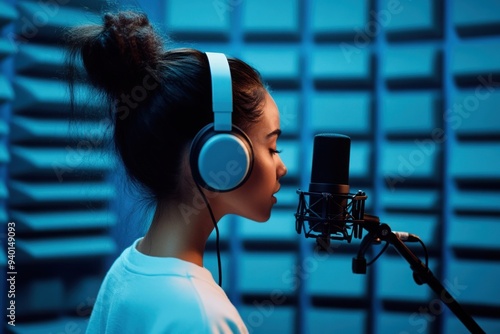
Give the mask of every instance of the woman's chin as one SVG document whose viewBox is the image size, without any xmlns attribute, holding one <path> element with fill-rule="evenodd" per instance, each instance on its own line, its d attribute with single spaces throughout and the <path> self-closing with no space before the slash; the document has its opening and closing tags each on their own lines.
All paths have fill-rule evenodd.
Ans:
<svg viewBox="0 0 500 334">
<path fill-rule="evenodd" d="M 264 223 L 268 221 L 269 221 L 271 215 L 271 211 L 269 209 L 269 211 L 253 218 L 250 218 L 253 220 L 260 223 Z"/>
</svg>

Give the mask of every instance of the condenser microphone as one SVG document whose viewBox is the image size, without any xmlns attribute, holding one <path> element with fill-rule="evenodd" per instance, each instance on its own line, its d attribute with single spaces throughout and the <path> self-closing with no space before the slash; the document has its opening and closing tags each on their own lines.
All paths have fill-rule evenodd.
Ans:
<svg viewBox="0 0 500 334">
<path fill-rule="evenodd" d="M 296 214 L 296 233 L 304 232 L 306 238 L 311 237 L 316 238 L 320 250 L 328 250 L 330 240 L 345 240 L 351 243 L 352 237 L 362 239 L 357 255 L 352 261 L 352 272 L 365 275 L 367 266 L 375 262 L 386 249 L 390 245 L 394 246 L 400 255 L 410 264 L 415 282 L 419 285 L 427 283 L 440 298 L 461 321 L 471 333 L 485 333 L 472 317 L 465 312 L 458 303 L 434 276 L 428 266 L 428 254 L 425 246 L 418 236 L 407 232 L 400 232 L 392 231 L 389 225 L 380 222 L 378 216 L 364 214 L 366 195 L 361 189 L 355 194 L 349 193 L 349 176 L 350 138 L 344 135 L 334 134 L 320 134 L 315 136 L 314 141 L 311 177 L 308 192 L 297 189 L 299 199 Z M 403 242 L 420 242 L 425 253 L 425 264 L 406 246 Z M 381 252 L 367 263 L 365 255 L 371 245 L 380 243 L 382 241 L 387 242 Z M 367 235 L 362 237 L 362 229 L 368 231 Z M 309 225 L 307 230 L 305 222 Z"/>
<path fill-rule="evenodd" d="M 362 239 L 363 230 L 380 225 L 379 217 L 365 213 L 365 202 L 368 196 L 361 189 L 354 193 L 350 193 L 349 174 L 351 139 L 345 135 L 327 133 L 329 134 L 318 134 L 314 138 L 311 178 L 308 191 L 296 190 L 299 197 L 297 210 L 295 214 L 296 222 L 296 230 L 299 234 L 304 233 L 306 238 L 315 238 L 318 245 L 324 250 L 328 249 L 331 240 L 346 241 L 350 243 L 353 238 Z M 421 242 L 418 236 L 405 232 L 394 232 L 397 238 L 404 242 Z"/>
<path fill-rule="evenodd" d="M 309 186 L 309 191 L 311 194 L 309 198 L 309 208 L 320 217 L 319 222 L 310 222 L 310 229 L 321 234 L 316 241 L 324 248 L 329 246 L 330 239 L 330 235 L 343 231 L 345 227 L 345 221 L 347 213 L 347 198 L 350 189 L 349 184 L 349 175 L 350 153 L 351 140 L 349 136 L 338 134 L 319 134 L 314 137 L 313 155 L 311 175 L 311 180 Z"/>
</svg>

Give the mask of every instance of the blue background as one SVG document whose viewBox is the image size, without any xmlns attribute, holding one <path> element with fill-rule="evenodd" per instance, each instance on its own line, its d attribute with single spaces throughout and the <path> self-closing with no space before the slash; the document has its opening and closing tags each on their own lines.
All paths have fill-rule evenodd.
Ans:
<svg viewBox="0 0 500 334">
<path fill-rule="evenodd" d="M 280 110 L 283 135 L 278 144 L 289 172 L 278 195 L 278 203 L 268 224 L 261 224 L 230 216 L 220 223 L 224 287 L 252 333 L 464 333 L 466 329 L 446 307 L 438 303 L 430 287 L 415 285 L 408 264 L 393 251 L 388 251 L 363 275 L 353 275 L 350 264 L 360 242 L 334 244 L 333 254 L 314 254 L 314 241 L 295 234 L 293 214 L 297 204 L 296 188 L 306 189 L 309 183 L 313 135 L 324 131 L 352 136 L 350 187 L 368 192 L 367 210 L 379 216 L 394 229 L 417 233 L 429 248 L 431 270 L 488 333 L 500 332 L 500 244 L 498 240 L 500 225 L 500 0 L 445 0 L 177 0 L 122 2 L 120 8 L 142 8 L 161 32 L 170 37 L 169 47 L 184 46 L 225 53 L 243 59 L 258 69 L 269 84 Z M 82 333 L 103 275 L 115 257 L 147 228 L 150 210 L 122 180 L 122 172 L 105 145 L 109 137 L 106 118 L 78 115 L 81 121 L 69 124 L 69 100 L 62 76 L 64 57 L 61 38 L 64 28 L 98 19 L 105 2 L 77 0 L 14 1 L 0 1 L 0 176 L 0 220 L 2 226 L 2 284 L 1 309 L 5 310 L 7 300 L 5 238 L 7 221 L 16 223 L 16 327 L 1 327 L 16 333 Z M 217 276 L 214 236 L 210 238 L 204 264 Z M 80 97 L 92 109 L 99 109 L 84 92 Z M 420 247 L 411 245 L 411 249 L 423 256 Z"/>
</svg>

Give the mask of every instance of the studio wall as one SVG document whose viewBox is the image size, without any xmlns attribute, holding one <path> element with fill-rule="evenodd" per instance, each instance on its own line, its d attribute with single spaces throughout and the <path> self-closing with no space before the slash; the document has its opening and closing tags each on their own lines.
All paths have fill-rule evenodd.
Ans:
<svg viewBox="0 0 500 334">
<path fill-rule="evenodd" d="M 497 240 L 500 224 L 500 2 L 493 0 L 311 0 L 143 0 L 122 2 L 110 8 L 139 8 L 146 12 L 159 31 L 170 39 L 165 47 L 192 47 L 205 51 L 218 51 L 243 59 L 260 71 L 279 107 L 283 134 L 277 144 L 288 170 L 270 220 L 263 225 L 231 215 L 220 222 L 224 288 L 252 333 L 466 333 L 463 325 L 426 285 L 416 285 L 407 262 L 391 248 L 361 275 L 352 273 L 351 260 L 359 248 L 360 240 L 333 243 L 331 252 L 315 253 L 315 241 L 296 234 L 294 213 L 297 207 L 297 189 L 308 189 L 314 135 L 323 132 L 339 133 L 351 136 L 350 188 L 367 192 L 367 210 L 395 229 L 418 234 L 429 250 L 429 268 L 487 333 L 500 332 L 500 244 Z M 84 22 L 99 22 L 99 14 L 111 5 L 103 1 L 65 0 L 13 0 L 0 2 L 0 116 L 0 221 L 2 225 L 1 282 L 3 311 L 9 306 L 8 225 L 15 222 L 15 326 L 3 325 L 4 333 L 82 333 L 103 276 L 115 257 L 147 228 L 150 212 L 124 184 L 123 175 L 109 147 L 109 121 L 103 112 L 69 115 L 69 97 L 64 79 L 64 45 L 61 39 L 66 28 Z M 217 280 L 215 235 L 210 238 L 204 262 Z M 78 96 L 90 111 L 100 111 L 83 85 Z M 366 254 L 369 261 L 383 248 L 380 244 Z M 423 260 L 422 246 L 407 244 Z"/>
</svg>

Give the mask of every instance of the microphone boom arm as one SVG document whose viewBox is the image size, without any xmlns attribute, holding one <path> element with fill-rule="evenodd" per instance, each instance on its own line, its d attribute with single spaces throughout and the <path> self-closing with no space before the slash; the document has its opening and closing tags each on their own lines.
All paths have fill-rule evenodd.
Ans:
<svg viewBox="0 0 500 334">
<path fill-rule="evenodd" d="M 386 223 L 378 224 L 371 223 L 362 226 L 369 231 L 362 241 L 356 258 L 353 258 L 352 263 L 353 272 L 362 274 L 366 273 L 366 260 L 364 256 L 369 247 L 376 241 L 381 240 L 386 241 L 395 248 L 398 253 L 409 263 L 413 273 L 413 277 L 417 285 L 427 284 L 435 293 L 439 298 L 457 317 L 471 333 L 485 333 L 472 317 L 471 317 L 445 288 L 433 274 L 431 270 L 419 259 L 391 229 Z M 378 217 L 370 216 L 370 221 L 378 220 Z"/>
<path fill-rule="evenodd" d="M 299 235 L 303 231 L 306 238 L 315 238 L 319 247 L 326 250 L 330 244 L 330 240 L 345 240 L 350 243 L 353 237 L 361 239 L 363 228 L 369 232 L 362 240 L 357 255 L 352 261 L 352 269 L 354 273 L 365 274 L 367 265 L 364 255 L 373 243 L 378 243 L 383 240 L 392 245 L 403 258 L 410 264 L 415 282 L 419 285 L 426 283 L 437 294 L 439 298 L 458 318 L 471 333 L 485 333 L 475 321 L 448 292 L 432 273 L 428 266 L 423 264 L 420 260 L 391 229 L 387 224 L 381 223 L 379 217 L 363 213 L 367 196 L 363 191 L 359 191 L 355 194 L 336 194 L 313 192 L 305 192 L 298 189 L 299 201 L 296 214 L 296 230 Z M 343 200 L 345 206 L 339 207 L 339 199 Z M 304 222 L 309 222 L 309 229 L 307 230 Z M 309 195 L 309 202 L 305 199 Z"/>
</svg>

